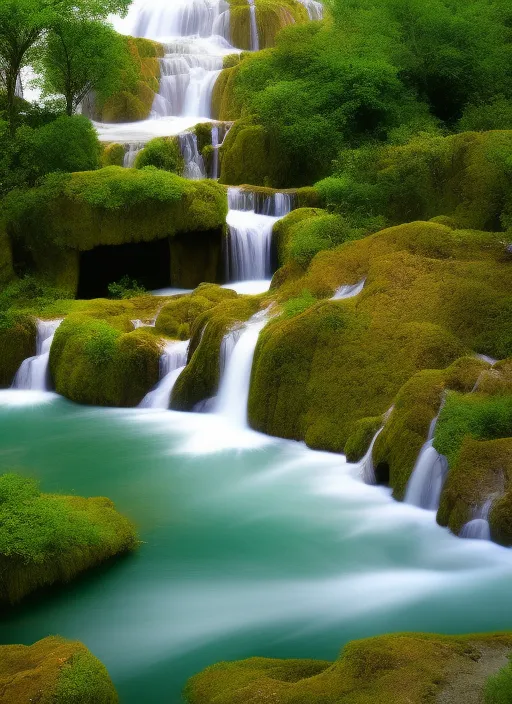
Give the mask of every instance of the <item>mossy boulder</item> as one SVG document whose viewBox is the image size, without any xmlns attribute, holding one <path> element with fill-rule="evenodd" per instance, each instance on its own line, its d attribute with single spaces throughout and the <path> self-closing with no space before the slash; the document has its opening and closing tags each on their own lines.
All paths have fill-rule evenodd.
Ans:
<svg viewBox="0 0 512 704">
<path fill-rule="evenodd" d="M 160 311 L 156 323 L 156 330 L 169 338 L 185 340 L 190 339 L 192 326 L 198 317 L 215 306 L 222 301 L 236 298 L 237 294 L 232 290 L 209 284 L 202 284 L 190 295 L 176 297 L 168 302 Z"/>
<path fill-rule="evenodd" d="M 95 104 L 93 110 L 95 119 L 103 122 L 112 123 L 137 121 L 148 119 L 155 95 L 159 91 L 160 68 L 159 58 L 164 57 L 164 47 L 159 43 L 143 38 L 126 37 L 127 47 L 132 60 L 132 71 L 127 73 L 126 83 L 119 91 Z"/>
<path fill-rule="evenodd" d="M 109 143 L 104 145 L 101 157 L 101 167 L 116 166 L 123 167 L 124 163 L 125 149 L 122 144 L 114 143 Z"/>
<path fill-rule="evenodd" d="M 15 474 L 2 474 L 0 481 L 0 604 L 13 604 L 37 589 L 57 583 L 68 582 L 79 574 L 115 556 L 134 549 L 137 543 L 134 527 L 129 520 L 117 512 L 110 499 L 42 494 L 34 480 Z"/>
<path fill-rule="evenodd" d="M 36 324 L 33 316 L 17 311 L 7 311 L 0 314 L 0 388 L 10 387 L 17 371 L 23 361 L 27 358 L 34 355 L 36 350 Z"/>
<path fill-rule="evenodd" d="M 222 341 L 225 335 L 236 327 L 241 325 L 259 310 L 261 303 L 259 297 L 253 296 L 231 296 L 197 317 L 194 322 L 191 329 L 192 334 L 189 352 L 189 363 L 178 379 L 174 388 L 171 400 L 171 408 L 175 410 L 190 411 L 198 403 L 212 397 L 217 394 L 221 370 L 221 363 L 220 354 Z"/>
<path fill-rule="evenodd" d="M 84 314 L 75 313 L 68 316 L 58 329 L 51 348 L 50 367 L 56 391 L 74 402 L 103 406 L 128 407 L 137 406 L 145 395 L 159 381 L 159 361 L 162 351 L 160 341 L 153 331 L 144 328 L 123 332 L 108 322 L 96 319 Z"/>
<path fill-rule="evenodd" d="M 231 185 L 238 185 L 247 183 L 278 188 L 282 183 L 282 174 L 285 167 L 280 158 L 279 147 L 272 139 L 263 126 L 254 124 L 250 118 L 236 121 L 227 136 L 219 152 L 220 156 L 220 183 Z"/>
<path fill-rule="evenodd" d="M 412 223 L 384 231 L 316 255 L 305 274 L 288 278 L 271 292 L 282 302 L 308 294 L 318 302 L 305 308 L 298 306 L 294 316 L 283 315 L 270 321 L 262 332 L 256 349 L 249 402 L 249 419 L 255 429 L 277 436 L 306 441 L 310 447 L 341 452 L 362 419 L 380 417 L 389 410 L 403 385 L 423 370 L 444 370 L 465 354 L 479 351 L 499 358 L 510 355 L 510 288 L 512 272 L 503 260 L 500 234 L 468 231 L 457 231 L 436 223 Z M 439 407 L 439 392 L 432 392 L 428 381 L 425 393 L 433 395 L 424 418 L 415 431 L 424 443 L 430 421 Z M 364 290 L 356 297 L 338 301 L 324 300 L 343 284 L 354 284 L 366 278 Z M 461 382 L 474 383 L 485 365 L 471 360 Z M 397 460 L 397 492 L 402 493 L 407 478 L 402 469 L 410 464 L 410 458 Z"/>
<path fill-rule="evenodd" d="M 117 704 L 119 700 L 117 693 L 105 667 L 82 643 L 70 641 L 58 636 L 51 636 L 41 640 L 30 646 L 22 645 L 0 645 L 0 690 L 7 704 L 22 704 L 38 701 L 45 704 Z"/>
<path fill-rule="evenodd" d="M 221 72 L 215 83 L 212 94 L 212 118 L 221 121 L 235 121 L 242 117 L 242 102 L 238 97 L 235 91 L 240 62 L 243 58 L 243 54 L 232 66 L 225 66 Z"/>
<path fill-rule="evenodd" d="M 349 643 L 334 663 L 310 660 L 275 660 L 258 657 L 236 662 L 222 662 L 209 667 L 189 680 L 185 689 L 185 697 L 189 704 L 244 704 L 249 701 L 260 702 L 268 700 L 280 704 L 391 704 L 421 704 L 435 699 L 450 682 L 454 672 L 471 669 L 481 659 L 489 657 L 501 662 L 512 648 L 512 635 L 506 634 L 447 636 L 418 633 L 403 633 L 376 637 Z M 485 678 L 481 676 L 482 693 L 485 685 Z"/>
<path fill-rule="evenodd" d="M 150 166 L 177 174 L 181 174 L 183 170 L 184 164 L 177 137 L 158 137 L 149 141 L 141 151 L 137 154 L 134 165 L 136 169 L 144 168 Z"/>
</svg>

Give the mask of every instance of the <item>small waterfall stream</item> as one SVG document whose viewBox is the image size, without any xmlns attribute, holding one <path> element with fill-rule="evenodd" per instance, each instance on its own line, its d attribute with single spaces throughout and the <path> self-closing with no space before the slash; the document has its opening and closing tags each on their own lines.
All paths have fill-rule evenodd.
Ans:
<svg viewBox="0 0 512 704">
<path fill-rule="evenodd" d="M 199 152 L 198 148 L 197 137 L 193 132 L 186 132 L 178 135 L 180 149 L 184 162 L 183 176 L 188 179 L 193 180 L 198 180 L 207 177 L 205 164 L 203 158 Z"/>
<path fill-rule="evenodd" d="M 433 438 L 438 417 L 436 416 L 431 423 L 427 440 L 421 449 L 406 489 L 405 502 L 428 510 L 437 511 L 442 490 L 448 470 L 448 463 L 446 457 L 437 452 L 433 445 Z"/>
<path fill-rule="evenodd" d="M 228 204 L 229 210 L 226 221 L 229 230 L 228 273 L 229 280 L 234 282 L 247 281 L 262 281 L 271 278 L 271 251 L 272 231 L 275 223 L 289 213 L 294 208 L 294 195 L 287 193 L 277 193 L 270 195 L 261 194 L 237 188 L 228 188 Z"/>
<path fill-rule="evenodd" d="M 50 351 L 54 336 L 57 329 L 61 323 L 62 319 L 48 321 L 38 320 L 37 325 L 36 348 L 36 355 L 23 361 L 15 376 L 12 386 L 13 389 L 46 391 L 50 390 L 49 363 Z"/>
<path fill-rule="evenodd" d="M 353 285 L 343 285 L 338 288 L 331 300 L 341 300 L 351 298 L 357 296 L 363 289 L 367 278 L 363 278 L 362 280 L 357 283 Z"/>
<path fill-rule="evenodd" d="M 125 149 L 123 164 L 124 168 L 132 168 L 135 163 L 136 157 L 145 146 L 145 142 L 129 142 L 124 145 Z"/>
<path fill-rule="evenodd" d="M 256 15 L 256 9 L 255 5 L 254 0 L 248 0 L 248 2 L 250 9 L 251 41 L 251 51 L 259 51 L 260 46 Z"/>
<path fill-rule="evenodd" d="M 172 390 L 179 376 L 185 367 L 187 360 L 189 341 L 174 341 L 168 343 L 160 359 L 160 382 L 144 398 L 138 406 L 142 408 L 168 409 Z"/>
<path fill-rule="evenodd" d="M 223 342 L 224 350 L 223 354 L 224 364 L 224 370 L 221 376 L 219 391 L 214 411 L 229 420 L 231 425 L 240 428 L 248 428 L 248 403 L 253 359 L 260 332 L 266 324 L 268 319 L 268 309 L 255 314 L 241 329 L 226 334 Z"/>
<path fill-rule="evenodd" d="M 459 533 L 459 537 L 468 539 L 491 540 L 491 535 L 489 521 L 489 515 L 492 504 L 495 497 L 491 497 L 484 503 L 482 507 L 476 510 L 473 518 L 464 525 Z"/>
<path fill-rule="evenodd" d="M 373 438 L 367 452 L 358 465 L 358 472 L 365 484 L 374 485 L 377 483 L 373 458 L 373 449 L 376 441 L 383 429 L 382 426 L 376 433 Z"/>
</svg>

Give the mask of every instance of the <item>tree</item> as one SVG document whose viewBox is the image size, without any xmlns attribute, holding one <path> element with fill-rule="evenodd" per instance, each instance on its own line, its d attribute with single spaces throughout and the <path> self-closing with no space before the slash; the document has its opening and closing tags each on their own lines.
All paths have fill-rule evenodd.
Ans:
<svg viewBox="0 0 512 704">
<path fill-rule="evenodd" d="M 130 58 L 126 43 L 123 38 L 107 25 L 97 20 L 80 19 L 56 23 L 48 33 L 40 58 L 35 65 L 43 77 L 41 83 L 44 95 L 63 95 L 66 103 L 66 112 L 70 117 L 87 94 L 92 91 L 99 95 L 108 96 L 120 88 L 123 74 L 129 73 L 131 69 Z"/>
<path fill-rule="evenodd" d="M 0 0 L 0 79 L 4 86 L 7 97 L 7 115 L 11 134 L 14 134 L 16 127 L 16 89 L 21 69 L 31 61 L 30 53 L 49 28 L 60 22 L 82 18 L 93 20 L 105 19 L 109 13 L 125 14 L 131 0 Z"/>
</svg>

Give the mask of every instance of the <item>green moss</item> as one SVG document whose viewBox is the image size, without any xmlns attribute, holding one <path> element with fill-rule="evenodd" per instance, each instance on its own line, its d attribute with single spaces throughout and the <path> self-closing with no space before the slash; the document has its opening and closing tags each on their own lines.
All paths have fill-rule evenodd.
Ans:
<svg viewBox="0 0 512 704">
<path fill-rule="evenodd" d="M 162 308 L 156 321 L 156 330 L 161 333 L 171 338 L 185 340 L 190 339 L 193 324 L 201 314 L 217 305 L 221 301 L 236 298 L 236 292 L 209 284 L 202 284 L 190 295 L 174 298 Z"/>
<path fill-rule="evenodd" d="M 177 174 L 182 174 L 184 164 L 178 141 L 176 137 L 160 137 L 150 140 L 146 145 L 137 155 L 134 166 L 137 170 L 145 167 L 150 166 Z"/>
<path fill-rule="evenodd" d="M 17 371 L 24 359 L 34 355 L 36 350 L 36 327 L 34 318 L 30 315 L 14 311 L 0 312 L 0 388 L 10 387 Z"/>
<path fill-rule="evenodd" d="M 220 375 L 220 350 L 223 337 L 232 329 L 247 320 L 260 309 L 260 297 L 238 296 L 221 302 L 195 319 L 192 329 L 191 346 L 189 352 L 189 363 L 180 376 L 173 390 L 171 405 L 172 409 L 190 411 L 198 403 L 217 394 Z"/>
<path fill-rule="evenodd" d="M 382 416 L 363 418 L 357 421 L 351 429 L 344 448 L 344 452 L 349 462 L 356 462 L 362 459 L 366 453 L 375 434 L 382 426 L 384 421 Z"/>
<path fill-rule="evenodd" d="M 251 124 L 250 120 L 240 120 L 232 127 L 219 151 L 220 157 L 220 183 L 232 185 L 253 184 L 278 188 L 281 184 L 283 171 L 285 167 L 280 158 L 278 145 L 274 144 L 268 134 L 262 126 Z"/>
<path fill-rule="evenodd" d="M 121 144 L 113 143 L 109 143 L 104 146 L 101 158 L 101 167 L 114 166 L 118 166 L 122 167 L 124 164 L 125 147 Z"/>
<path fill-rule="evenodd" d="M 133 549 L 136 544 L 136 536 L 132 524 L 117 512 L 109 499 L 41 494 L 36 481 L 14 474 L 0 475 L 0 603 L 16 603 L 33 590 L 58 582 L 67 582 L 80 573 L 114 556 Z"/>
<path fill-rule="evenodd" d="M 197 138 L 198 151 L 202 153 L 206 146 L 211 146 L 212 140 L 212 123 L 208 122 L 209 123 L 200 123 L 195 126 L 193 130 Z"/>
<path fill-rule="evenodd" d="M 421 704 L 433 700 L 454 673 L 472 666 L 489 648 L 504 653 L 512 647 L 512 636 L 508 634 L 461 636 L 444 636 L 419 633 L 404 633 L 377 637 L 348 643 L 335 663 L 306 660 L 277 660 L 254 658 L 237 662 L 224 662 L 213 665 L 189 680 L 184 694 L 189 704 L 244 704 L 250 701 L 271 700 L 277 704 L 400 704 Z"/>
<path fill-rule="evenodd" d="M 241 103 L 236 96 L 234 90 L 236 83 L 239 67 L 238 63 L 232 67 L 224 67 L 215 83 L 212 94 L 212 115 L 213 119 L 223 121 L 232 121 L 237 120 L 241 117 L 242 109 Z"/>
<path fill-rule="evenodd" d="M 130 332 L 123 332 L 109 322 L 92 318 L 88 315 L 77 313 L 68 316 L 58 329 L 51 348 L 50 367 L 56 392 L 75 402 L 103 406 L 129 407 L 138 405 L 144 396 L 159 381 L 159 361 L 161 353 L 160 342 L 153 332 L 143 328 Z"/>
<path fill-rule="evenodd" d="M 510 662 L 509 664 L 487 680 L 484 693 L 485 704 L 505 704 L 512 700 L 512 665 Z"/>
<path fill-rule="evenodd" d="M 160 67 L 158 59 L 164 56 L 164 49 L 162 45 L 156 42 L 142 38 L 126 37 L 127 46 L 132 59 L 132 72 L 126 76 L 126 84 L 119 91 L 95 105 L 95 118 L 104 122 L 126 122 L 143 120 L 149 117 L 155 95 L 159 89 Z"/>
<path fill-rule="evenodd" d="M 317 254 L 304 275 L 294 271 L 283 279 L 279 288 L 272 286 L 272 293 L 281 303 L 299 297 L 304 289 L 317 299 L 331 296 L 339 286 L 367 279 L 363 291 L 352 299 L 319 302 L 293 318 L 282 316 L 272 320 L 261 333 L 255 355 L 248 414 L 255 429 L 274 435 L 305 441 L 313 448 L 342 452 L 358 420 L 382 416 L 395 403 L 400 389 L 422 370 L 441 370 L 423 373 L 410 389 L 404 388 L 402 406 L 375 445 L 375 459 L 389 463 L 396 497 L 401 497 L 418 451 L 425 440 L 430 422 L 438 411 L 444 387 L 469 392 L 487 365 L 472 357 L 447 370 L 454 361 L 475 350 L 498 356 L 507 356 L 510 302 L 509 291 L 511 273 L 503 258 L 498 234 L 455 230 L 436 223 L 410 223 Z M 424 394 L 416 414 L 417 394 Z M 483 305 L 478 304 L 476 290 L 483 299 Z"/>
<path fill-rule="evenodd" d="M 0 688 L 7 703 L 14 704 L 24 704 L 31 701 L 39 701 L 43 704 L 117 704 L 118 696 L 106 669 L 98 659 L 94 657 L 84 645 L 78 642 L 69 641 L 57 636 L 49 636 L 31 646 L 19 645 L 0 645 Z"/>
<path fill-rule="evenodd" d="M 294 237 L 294 233 L 298 228 L 297 226 L 301 223 L 326 214 L 325 210 L 313 208 L 301 207 L 290 212 L 287 216 L 280 220 L 274 225 L 273 232 L 273 240 L 277 249 L 279 266 L 282 266 L 290 260 L 289 252 L 293 242 Z"/>
<path fill-rule="evenodd" d="M 236 66 L 240 63 L 240 53 L 231 54 L 224 56 L 223 61 L 223 69 L 227 69 L 232 68 Z"/>
</svg>

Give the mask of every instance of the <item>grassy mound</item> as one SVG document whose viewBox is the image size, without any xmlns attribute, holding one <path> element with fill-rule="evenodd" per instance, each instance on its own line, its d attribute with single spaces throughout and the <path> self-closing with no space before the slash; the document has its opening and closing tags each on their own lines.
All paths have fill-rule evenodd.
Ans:
<svg viewBox="0 0 512 704">
<path fill-rule="evenodd" d="M 0 603 L 8 604 L 17 602 L 34 590 L 59 582 L 67 582 L 80 573 L 117 555 L 133 549 L 136 545 L 136 536 L 132 524 L 115 510 L 113 503 L 109 499 L 41 494 L 35 481 L 15 474 L 5 474 L 0 477 Z"/>
<path fill-rule="evenodd" d="M 445 636 L 407 633 L 382 636 L 348 643 L 335 663 L 309 660 L 274 660 L 263 658 L 253 658 L 237 662 L 222 662 L 212 666 L 190 679 L 185 690 L 185 696 L 189 704 L 241 704 L 271 700 L 277 704 L 391 704 L 420 704 L 433 700 L 458 669 L 471 667 L 472 663 L 486 656 L 486 651 L 506 653 L 512 648 L 511 634 L 455 636 Z"/>
<path fill-rule="evenodd" d="M 10 645 L 0 646 L 0 690 L 7 703 L 14 704 L 23 704 L 36 701 L 47 704 L 117 704 L 118 696 L 105 667 L 82 643 L 69 641 L 57 636 L 52 636 L 43 639 L 30 646 L 20 645 Z"/>
</svg>

